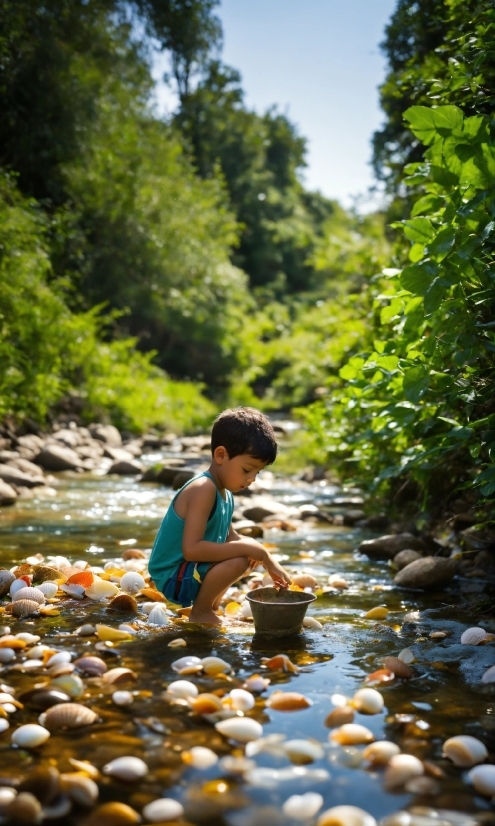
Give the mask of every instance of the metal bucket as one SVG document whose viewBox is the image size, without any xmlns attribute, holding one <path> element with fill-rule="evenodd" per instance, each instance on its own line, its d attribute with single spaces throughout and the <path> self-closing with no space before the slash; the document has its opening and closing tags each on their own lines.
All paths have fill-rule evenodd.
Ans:
<svg viewBox="0 0 495 826">
<path fill-rule="evenodd" d="M 262 587 L 254 590 L 246 596 L 251 606 L 256 633 L 274 636 L 287 636 L 298 633 L 300 630 L 309 604 L 316 599 L 315 595 L 306 592 L 277 589 L 273 587 Z"/>
</svg>

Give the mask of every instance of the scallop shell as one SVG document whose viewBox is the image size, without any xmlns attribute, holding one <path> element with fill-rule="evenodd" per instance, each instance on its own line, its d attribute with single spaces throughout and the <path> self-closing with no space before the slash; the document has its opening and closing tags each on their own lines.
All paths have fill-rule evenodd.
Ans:
<svg viewBox="0 0 495 826">
<path fill-rule="evenodd" d="M 413 677 L 414 673 L 410 666 L 397 657 L 392 656 L 388 656 L 383 659 L 383 664 L 386 669 L 393 672 L 396 677 L 405 679 L 409 679 Z"/>
<path fill-rule="evenodd" d="M 132 826 L 141 822 L 141 817 L 136 811 L 129 806 L 120 802 L 115 801 L 102 804 L 92 811 L 88 818 L 84 822 L 84 826 Z"/>
<path fill-rule="evenodd" d="M 102 681 L 107 684 L 116 685 L 127 682 L 134 681 L 137 679 L 136 673 L 130 669 L 125 667 L 117 667 L 109 670 L 102 676 Z"/>
<path fill-rule="evenodd" d="M 61 774 L 61 782 L 62 788 L 66 791 L 73 802 L 81 806 L 88 807 L 94 806 L 98 799 L 99 795 L 99 789 L 94 780 L 78 772 Z"/>
<path fill-rule="evenodd" d="M 146 821 L 153 823 L 175 820 L 181 818 L 184 812 L 183 806 L 176 800 L 169 798 L 163 798 L 152 801 L 143 808 L 143 815 Z"/>
<path fill-rule="evenodd" d="M 144 761 L 139 758 L 132 756 L 122 756 L 111 761 L 102 768 L 104 774 L 126 782 L 135 782 L 141 779 L 148 774 L 148 767 Z"/>
<path fill-rule="evenodd" d="M 328 714 L 325 720 L 325 726 L 330 728 L 339 727 L 345 724 L 352 723 L 355 716 L 354 710 L 349 706 L 344 706 L 333 709 L 333 711 Z"/>
<path fill-rule="evenodd" d="M 222 703 L 219 697 L 210 693 L 202 693 L 189 699 L 189 704 L 194 713 L 201 715 L 214 713 L 222 710 Z"/>
<path fill-rule="evenodd" d="M 424 774 L 424 767 L 422 761 L 410 754 L 396 754 L 391 757 L 387 763 L 384 775 L 384 784 L 386 789 L 393 789 L 403 785 L 412 778 L 420 776 Z"/>
<path fill-rule="evenodd" d="M 75 703 L 64 703 L 51 707 L 38 718 L 41 725 L 45 726 L 50 731 L 55 731 L 61 729 L 68 729 L 77 728 L 95 723 L 98 719 L 98 715 L 90 709 L 81 704 Z"/>
<path fill-rule="evenodd" d="M 218 763 L 218 757 L 215 752 L 208 748 L 200 746 L 196 746 L 187 751 L 182 752 L 182 759 L 184 763 L 198 769 L 207 769 Z"/>
<path fill-rule="evenodd" d="M 74 665 L 83 673 L 89 676 L 100 676 L 107 671 L 107 665 L 101 658 L 94 656 L 84 656 L 74 661 Z"/>
<path fill-rule="evenodd" d="M 224 701 L 228 700 L 230 707 L 235 710 L 244 712 L 249 710 L 255 706 L 255 699 L 251 693 L 241 688 L 232 689 L 228 696 Z"/>
<path fill-rule="evenodd" d="M 93 583 L 89 587 L 85 588 L 85 594 L 94 601 L 98 601 L 115 596 L 119 590 L 117 586 L 113 583 L 95 576 Z"/>
<path fill-rule="evenodd" d="M 349 723 L 341 726 L 330 733 L 328 738 L 342 745 L 355 745 L 371 743 L 375 739 L 373 734 L 367 727 L 354 723 Z"/>
<path fill-rule="evenodd" d="M 287 655 L 283 654 L 278 654 L 271 658 L 262 658 L 262 663 L 271 670 L 280 670 L 293 673 L 299 673 L 299 668 L 293 663 L 291 661 Z"/>
<path fill-rule="evenodd" d="M 35 796 L 29 792 L 19 792 L 2 813 L 7 819 L 9 823 L 25 826 L 29 826 L 41 823 L 43 816 L 42 806 Z"/>
<path fill-rule="evenodd" d="M 307 628 L 311 628 L 321 630 L 323 627 L 322 623 L 321 623 L 312 616 L 306 616 L 303 620 L 303 627 Z"/>
<path fill-rule="evenodd" d="M 33 572 L 33 583 L 42 583 L 48 580 L 51 581 L 56 581 L 61 580 L 65 581 L 66 577 L 59 569 L 52 567 L 40 565 L 36 567 Z"/>
<path fill-rule="evenodd" d="M 303 695 L 295 692 L 291 692 L 275 691 L 268 699 L 266 703 L 267 707 L 271 708 L 278 711 L 295 711 L 305 709 L 312 705 L 312 701 Z"/>
<path fill-rule="evenodd" d="M 202 658 L 201 662 L 204 670 L 207 675 L 212 676 L 216 676 L 217 674 L 230 672 L 232 670 L 230 664 L 218 657 L 212 656 Z"/>
<path fill-rule="evenodd" d="M 314 576 L 307 574 L 297 574 L 292 577 L 292 584 L 293 584 L 303 589 L 306 588 L 310 588 L 312 589 L 317 587 L 318 583 Z"/>
<path fill-rule="evenodd" d="M 22 618 L 39 612 L 40 603 L 32 600 L 21 599 L 12 603 L 12 614 L 18 618 Z"/>
<path fill-rule="evenodd" d="M 299 765 L 304 765 L 315 761 L 324 757 L 324 750 L 321 744 L 312 740 L 295 739 L 284 742 L 282 748 L 285 753 L 292 763 Z"/>
<path fill-rule="evenodd" d="M 49 581 L 44 582 L 35 587 L 44 595 L 45 599 L 52 599 L 58 591 L 58 586 L 56 583 Z"/>
<path fill-rule="evenodd" d="M 393 742 L 383 740 L 381 741 L 377 741 L 367 746 L 363 752 L 363 758 L 374 766 L 386 765 L 393 756 L 400 754 L 400 748 Z"/>
<path fill-rule="evenodd" d="M 153 608 L 148 615 L 148 623 L 154 625 L 161 626 L 165 626 L 169 624 L 169 619 L 167 614 L 166 609 L 159 604 L 156 604 Z"/>
<path fill-rule="evenodd" d="M 306 821 L 315 816 L 322 807 L 324 800 L 321 794 L 314 792 L 308 792 L 302 795 L 292 795 L 283 803 L 282 810 L 285 816 L 291 819 Z"/>
<path fill-rule="evenodd" d="M 357 807 L 349 805 L 340 805 L 332 808 L 323 812 L 316 822 L 316 826 L 377 826 L 375 818 L 365 811 Z"/>
<path fill-rule="evenodd" d="M 128 549 L 123 552 L 121 556 L 122 560 L 135 559 L 146 559 L 146 554 L 142 550 L 133 548 L 132 549 Z"/>
<path fill-rule="evenodd" d="M 124 594 L 120 594 L 113 598 L 107 607 L 106 611 L 114 611 L 138 614 L 138 604 L 136 600 L 132 595 L 126 593 Z"/>
<path fill-rule="evenodd" d="M 133 571 L 129 571 L 122 576 L 120 582 L 120 589 L 129 594 L 135 594 L 139 591 L 145 588 L 145 579 L 138 573 Z"/>
<path fill-rule="evenodd" d="M 168 686 L 165 693 L 174 699 L 188 699 L 192 697 L 196 697 L 198 694 L 198 688 L 192 682 L 184 680 L 179 680 L 171 682 Z"/>
<path fill-rule="evenodd" d="M 11 741 L 13 744 L 23 748 L 34 748 L 44 743 L 50 736 L 50 731 L 42 725 L 32 724 L 26 724 L 15 730 L 11 736 Z"/>
<path fill-rule="evenodd" d="M 65 593 L 69 596 L 73 598 L 81 600 L 84 599 L 85 593 L 84 586 L 77 584 L 62 584 L 59 586 L 61 591 Z"/>
<path fill-rule="evenodd" d="M 165 603 L 165 599 L 164 595 L 159 591 L 156 588 L 142 588 L 140 594 L 148 600 Z"/>
<path fill-rule="evenodd" d="M 66 584 L 69 585 L 78 585 L 84 588 L 90 587 L 93 583 L 95 578 L 93 572 L 89 570 L 86 570 L 75 573 L 68 577 Z"/>
<path fill-rule="evenodd" d="M 25 579 L 16 578 L 11 584 L 9 591 L 11 598 L 20 590 L 25 588 L 29 586 Z"/>
<path fill-rule="evenodd" d="M 495 682 L 495 666 L 491 666 L 483 675 L 481 681 L 482 683 L 487 684 L 494 682 Z"/>
<path fill-rule="evenodd" d="M 0 597 L 5 596 L 9 591 L 11 586 L 15 579 L 15 576 L 9 571 L 5 569 L 0 569 Z"/>
<path fill-rule="evenodd" d="M 491 765 L 479 765 L 471 769 L 468 773 L 467 777 L 474 786 L 477 792 L 485 796 L 491 797 L 495 796 L 495 766 L 490 764 Z"/>
<path fill-rule="evenodd" d="M 476 738 L 468 735 L 459 735 L 448 739 L 443 745 L 443 754 L 451 760 L 456 766 L 465 767 L 471 767 L 484 761 L 488 755 L 488 751 L 482 742 Z"/>
<path fill-rule="evenodd" d="M 384 705 L 384 701 L 382 696 L 379 692 L 372 688 L 364 688 L 357 691 L 352 698 L 352 704 L 358 712 L 370 715 L 380 713 L 383 709 Z"/>
<path fill-rule="evenodd" d="M 215 724 L 215 728 L 224 736 L 242 743 L 245 743 L 259 739 L 263 733 L 263 728 L 258 722 L 251 718 L 245 717 L 236 717 L 220 721 Z"/>
<path fill-rule="evenodd" d="M 472 627 L 465 630 L 461 636 L 460 640 L 461 644 L 477 645 L 485 639 L 488 633 L 482 628 L 476 627 Z"/>
</svg>

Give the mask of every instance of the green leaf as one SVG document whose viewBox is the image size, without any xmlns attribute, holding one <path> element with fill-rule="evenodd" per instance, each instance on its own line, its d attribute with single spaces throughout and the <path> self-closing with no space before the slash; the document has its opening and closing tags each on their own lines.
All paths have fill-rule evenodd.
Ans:
<svg viewBox="0 0 495 826">
<path fill-rule="evenodd" d="M 425 295 L 424 304 L 425 313 L 428 315 L 436 311 L 439 307 L 446 293 L 446 288 L 448 285 L 443 278 L 436 277 L 430 285 Z"/>
<path fill-rule="evenodd" d="M 449 105 L 436 107 L 435 109 L 423 106 L 413 106 L 405 111 L 404 117 L 408 122 L 412 131 L 424 144 L 429 145 L 439 137 L 448 135 L 454 130 L 460 133 L 462 129 L 464 117 L 461 109 L 455 106 Z"/>
<path fill-rule="evenodd" d="M 416 403 L 420 400 L 428 388 L 429 380 L 429 372 L 427 368 L 423 366 L 411 367 L 404 373 L 403 382 L 403 388 L 406 398 L 410 401 Z"/>
<path fill-rule="evenodd" d="M 449 190 L 458 184 L 459 180 L 459 176 L 450 171 L 444 167 L 431 163 L 429 173 L 431 178 L 435 183 L 439 184 Z"/>
<path fill-rule="evenodd" d="M 435 230 L 428 218 L 418 217 L 403 222 L 405 236 L 410 240 L 418 243 L 427 244 L 435 235 Z"/>
<path fill-rule="evenodd" d="M 424 212 L 428 212 L 430 213 L 435 212 L 442 207 L 444 203 L 444 199 L 440 196 L 432 194 L 428 194 L 418 199 L 411 210 L 411 216 L 414 217 Z"/>
<path fill-rule="evenodd" d="M 454 227 L 444 227 L 428 245 L 428 253 L 433 256 L 439 261 L 443 260 L 453 246 L 455 241 L 456 233 Z"/>
<path fill-rule="evenodd" d="M 417 264 L 406 267 L 402 272 L 400 279 L 400 283 L 403 288 L 416 295 L 420 295 L 424 296 L 427 292 L 438 271 L 437 265 L 431 261 L 427 261 L 422 263 Z"/>
</svg>

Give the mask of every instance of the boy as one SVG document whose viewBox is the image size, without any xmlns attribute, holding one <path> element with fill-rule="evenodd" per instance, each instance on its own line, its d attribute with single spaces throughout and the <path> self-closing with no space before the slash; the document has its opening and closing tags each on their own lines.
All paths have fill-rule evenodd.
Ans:
<svg viewBox="0 0 495 826">
<path fill-rule="evenodd" d="M 244 575 L 250 566 L 250 561 L 261 562 L 278 587 L 286 588 L 291 581 L 289 575 L 273 558 L 262 544 L 253 539 L 237 534 L 231 523 L 234 504 L 232 493 L 248 487 L 254 480 L 258 472 L 276 459 L 277 445 L 273 429 L 265 416 L 255 409 L 238 407 L 226 410 L 218 416 L 213 426 L 211 439 L 212 461 L 208 471 L 199 474 L 184 485 L 174 497 L 163 520 L 154 543 L 149 563 L 149 572 L 157 587 L 170 600 L 186 606 L 193 604 L 189 619 L 193 622 L 220 625 L 221 621 L 216 613 L 226 589 Z"/>
</svg>

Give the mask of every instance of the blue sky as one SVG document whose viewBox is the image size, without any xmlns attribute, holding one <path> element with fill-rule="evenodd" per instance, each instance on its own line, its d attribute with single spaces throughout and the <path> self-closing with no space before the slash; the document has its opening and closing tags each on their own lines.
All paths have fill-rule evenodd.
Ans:
<svg viewBox="0 0 495 826">
<path fill-rule="evenodd" d="M 292 120 L 308 141 L 308 166 L 304 174 L 305 185 L 350 206 L 355 196 L 366 193 L 373 180 L 370 165 L 372 132 L 381 125 L 383 117 L 379 108 L 377 87 L 385 76 L 385 61 L 378 46 L 383 38 L 384 28 L 397 4 L 395 0 L 223 0 L 218 12 L 224 28 L 223 61 L 241 71 L 247 106 L 261 113 L 274 104 Z M 157 92 L 160 109 L 173 108 L 173 97 L 161 86 Z M 165 67 L 157 60 L 154 75 L 159 78 Z M 362 201 L 361 209 L 369 208 L 372 204 Z"/>
</svg>

